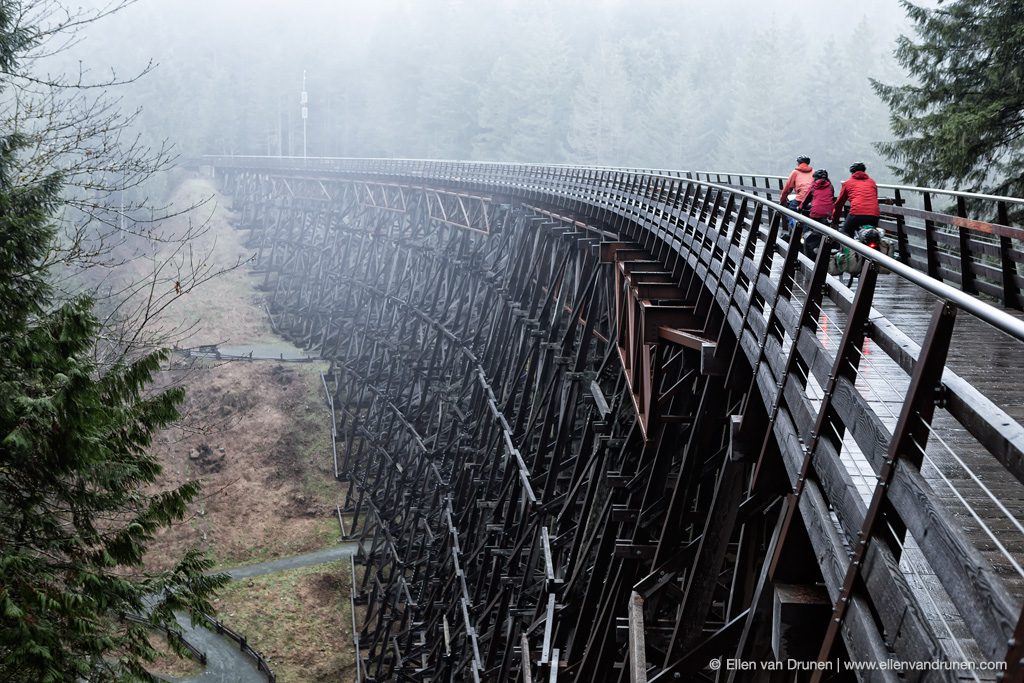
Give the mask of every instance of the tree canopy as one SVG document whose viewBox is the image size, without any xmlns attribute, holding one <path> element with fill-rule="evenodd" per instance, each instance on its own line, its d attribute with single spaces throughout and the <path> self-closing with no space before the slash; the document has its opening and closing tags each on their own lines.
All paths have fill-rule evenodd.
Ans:
<svg viewBox="0 0 1024 683">
<path fill-rule="evenodd" d="M 177 419 L 182 390 L 152 391 L 149 386 L 165 355 L 159 352 L 100 365 L 93 352 L 99 327 L 90 297 L 58 298 L 52 285 L 53 273 L 45 266 L 58 238 L 52 215 L 62 206 L 62 176 L 56 172 L 27 181 L 14 171 L 35 148 L 17 131 L 0 135 L 0 680 L 16 683 L 151 680 L 144 667 L 156 654 L 148 642 L 150 627 L 177 628 L 173 612 L 180 609 L 200 620 L 211 610 L 210 595 L 225 579 L 205 574 L 212 564 L 194 552 L 187 552 L 170 572 L 147 572 L 143 562 L 146 546 L 158 529 L 182 518 L 199 489 L 195 481 L 173 490 L 153 490 L 162 468 L 148 450 L 153 433 Z M 0 96 L 4 95 L 6 77 L 38 37 L 30 27 L 16 25 L 20 3 L 0 0 Z M 145 623 L 125 623 L 124 614 L 141 615 Z"/>
<path fill-rule="evenodd" d="M 907 85 L 874 84 L 876 90 L 892 109 L 891 122 L 897 140 L 878 146 L 894 163 L 893 169 L 902 179 L 914 183 L 1021 196 L 1024 191 L 1024 6 L 1017 0 L 956 0 L 928 8 L 901 0 L 915 26 L 916 38 L 900 37 L 895 55 L 915 80 Z"/>
</svg>

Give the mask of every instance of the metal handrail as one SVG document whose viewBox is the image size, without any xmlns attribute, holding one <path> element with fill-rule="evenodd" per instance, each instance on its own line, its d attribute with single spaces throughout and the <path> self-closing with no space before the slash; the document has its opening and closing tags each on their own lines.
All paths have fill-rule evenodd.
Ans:
<svg viewBox="0 0 1024 683">
<path fill-rule="evenodd" d="M 841 232 L 784 207 L 747 192 L 731 188 L 726 185 L 693 180 L 687 181 L 729 192 L 762 203 L 811 229 L 848 248 L 940 298 L 953 304 L 1016 339 L 1024 342 L 1024 321 L 1009 314 L 1005 311 L 910 267 L 897 260 L 863 244 Z M 679 180 L 668 176 L 663 176 L 667 179 Z"/>
<path fill-rule="evenodd" d="M 880 189 L 887 189 L 912 192 L 938 194 L 975 200 L 996 201 L 1024 205 L 1024 198 L 968 192 L 967 191 L 907 185 L 903 185 L 884 183 L 876 183 Z M 719 176 L 754 177 L 775 180 L 786 180 L 789 176 L 742 172 L 696 171 L 687 171 L 685 172 Z"/>
<path fill-rule="evenodd" d="M 659 173 L 641 173 L 648 178 L 672 182 L 692 184 L 730 193 L 761 204 L 846 247 L 938 297 L 953 304 L 1016 339 L 1024 342 L 1024 321 L 1010 315 L 1006 312 L 956 288 L 948 285 L 862 244 L 842 233 L 765 198 L 725 184 Z M 309 162 L 335 161 L 358 162 L 365 164 L 382 163 L 381 172 L 388 173 L 387 165 L 408 164 L 438 164 L 438 169 L 423 169 L 424 175 L 407 177 L 430 178 L 427 174 L 433 172 L 435 179 L 451 182 L 451 178 L 442 177 L 437 171 L 442 169 L 450 172 L 460 166 L 484 166 L 491 162 L 474 162 L 398 159 L 357 159 L 320 157 L 309 159 L 298 157 L 210 157 L 204 159 L 217 159 L 300 160 L 305 167 Z M 494 165 L 527 171 L 534 169 L 553 170 L 567 168 L 603 172 L 612 171 L 634 174 L 639 172 L 623 169 L 607 169 L 589 166 L 563 166 L 553 165 L 539 166 L 515 163 L 499 162 Z M 499 178 L 484 176 L 460 178 L 454 182 L 468 182 L 481 181 L 492 185 L 512 178 Z M 394 175 L 403 176 L 405 169 L 396 169 Z M 365 169 L 350 169 L 350 173 L 358 173 Z"/>
<path fill-rule="evenodd" d="M 676 176 L 667 174 L 696 174 L 740 177 L 744 176 L 786 181 L 788 176 L 745 172 L 728 172 L 697 170 L 653 168 L 540 162 L 513 162 L 490 160 L 447 160 L 431 158 L 395 157 L 312 157 L 289 156 L 235 155 L 203 155 L 200 159 L 250 159 L 271 160 L 275 159 L 304 162 L 315 161 L 335 161 L 437 163 L 451 163 L 469 165 L 498 165 L 514 167 L 532 167 L 586 169 L 638 173 L 688 179 L 683 175 Z M 1024 198 L 947 189 L 883 183 L 877 183 L 878 188 L 912 192 L 924 192 L 976 200 L 995 201 L 1024 205 Z"/>
</svg>

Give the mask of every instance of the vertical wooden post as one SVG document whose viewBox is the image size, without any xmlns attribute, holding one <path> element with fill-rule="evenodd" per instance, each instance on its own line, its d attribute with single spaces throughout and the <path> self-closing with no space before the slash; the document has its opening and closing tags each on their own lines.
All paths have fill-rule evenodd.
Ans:
<svg viewBox="0 0 1024 683">
<path fill-rule="evenodd" d="M 935 225 L 933 219 L 925 218 L 925 233 L 927 269 L 928 275 L 936 279 L 942 280 L 939 266 L 937 245 L 934 237 Z M 930 192 L 923 192 L 923 198 L 924 208 L 926 212 L 932 212 L 933 210 Z"/>
<path fill-rule="evenodd" d="M 906 222 L 905 217 L 898 212 L 895 216 L 896 223 L 898 254 L 899 260 L 909 266 L 911 261 L 909 243 L 906 231 Z M 899 207 L 903 206 L 904 201 L 898 188 L 894 192 L 895 207 Z"/>
<path fill-rule="evenodd" d="M 644 628 L 643 598 L 634 590 L 630 597 L 628 605 L 628 627 L 629 663 L 630 683 L 647 683 L 646 666 L 646 652 Z"/>
<path fill-rule="evenodd" d="M 524 632 L 521 636 L 521 665 L 520 669 L 523 683 L 532 683 L 532 677 L 531 662 L 529 642 L 526 634 Z"/>
<path fill-rule="evenodd" d="M 973 271 L 970 244 L 970 229 L 958 225 L 960 272 L 961 270 L 961 289 L 965 292 L 977 295 L 978 291 L 974 281 L 975 277 Z M 963 218 L 967 218 L 966 203 L 964 197 L 957 196 L 957 216 Z"/>
<path fill-rule="evenodd" d="M 1012 247 L 1011 239 L 1003 235 L 998 235 L 999 243 L 1000 263 L 1002 279 L 1003 301 L 1005 307 L 1021 309 L 1021 304 L 1018 288 L 1016 284 L 1017 264 L 1011 257 Z M 1000 200 L 997 204 L 997 223 L 1004 226 L 1009 226 L 1008 208 L 1006 202 Z"/>
</svg>

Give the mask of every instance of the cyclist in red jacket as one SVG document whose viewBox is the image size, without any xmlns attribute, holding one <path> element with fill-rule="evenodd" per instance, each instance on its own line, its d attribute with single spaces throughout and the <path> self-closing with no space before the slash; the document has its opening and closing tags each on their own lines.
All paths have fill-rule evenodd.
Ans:
<svg viewBox="0 0 1024 683">
<path fill-rule="evenodd" d="M 855 236 L 857 229 L 868 225 L 879 226 L 880 212 L 877 184 L 867 175 L 865 164 L 858 162 L 850 166 L 851 176 L 843 182 L 840 194 L 835 203 L 832 215 L 832 222 L 837 223 L 848 200 L 850 204 L 850 211 L 843 226 L 843 232 L 851 237 Z"/>
<path fill-rule="evenodd" d="M 829 179 L 827 170 L 819 169 L 813 172 L 813 182 L 805 195 L 800 207 L 802 213 L 806 213 L 811 219 L 828 225 L 834 208 L 834 189 Z M 804 253 L 814 259 L 820 246 L 822 235 L 812 230 L 806 230 L 804 236 Z"/>
</svg>

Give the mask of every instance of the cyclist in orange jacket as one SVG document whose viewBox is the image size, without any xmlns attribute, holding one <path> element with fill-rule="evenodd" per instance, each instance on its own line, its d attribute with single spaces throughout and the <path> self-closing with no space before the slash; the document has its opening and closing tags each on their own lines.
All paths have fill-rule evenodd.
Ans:
<svg viewBox="0 0 1024 683">
<path fill-rule="evenodd" d="M 810 165 L 810 158 L 806 156 L 801 156 L 797 158 L 797 166 L 790 174 L 780 194 L 780 203 L 786 205 L 795 210 L 799 207 L 805 196 L 813 181 L 813 169 Z M 788 195 L 794 190 L 796 194 L 796 203 L 794 206 L 788 199 Z"/>
<path fill-rule="evenodd" d="M 780 194 L 780 204 L 792 210 L 798 211 L 813 181 L 812 177 L 813 169 L 810 165 L 810 157 L 800 155 L 797 159 L 797 166 L 790 174 Z M 794 227 L 795 222 L 792 218 L 787 221 L 788 230 L 784 231 L 783 239 L 788 239 L 789 230 Z M 790 193 L 795 191 L 796 199 L 792 201 L 788 199 Z"/>
</svg>

